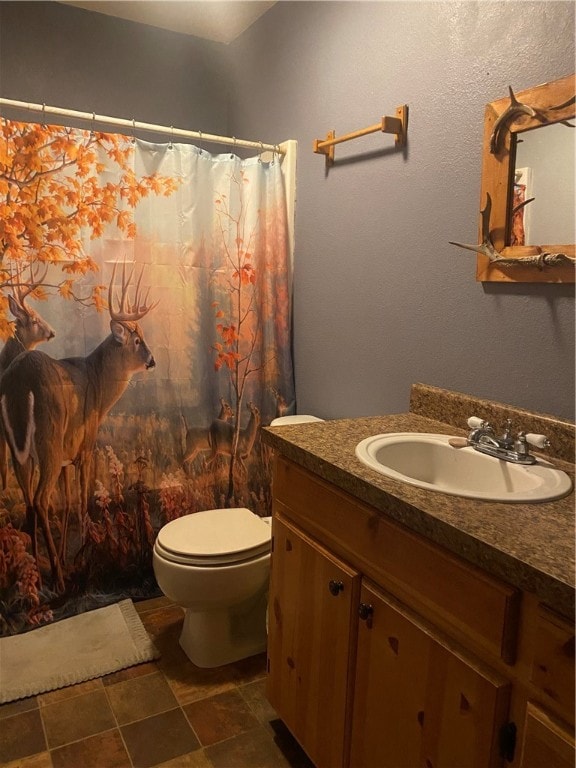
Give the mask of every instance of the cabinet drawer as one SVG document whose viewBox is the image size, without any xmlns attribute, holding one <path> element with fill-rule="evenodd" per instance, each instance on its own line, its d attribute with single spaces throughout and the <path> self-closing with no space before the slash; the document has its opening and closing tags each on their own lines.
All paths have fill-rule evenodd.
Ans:
<svg viewBox="0 0 576 768">
<path fill-rule="evenodd" d="M 397 523 L 388 519 L 381 513 L 282 457 L 276 457 L 273 488 L 276 507 L 369 577 L 403 599 L 409 599 L 424 615 L 449 629 L 455 628 L 473 640 L 477 645 L 511 663 L 515 660 L 520 598 L 520 591 L 492 577 Z"/>
<path fill-rule="evenodd" d="M 574 723 L 575 635 L 574 626 L 570 624 L 547 608 L 539 605 L 536 629 L 535 646 L 531 675 L 531 681 L 548 696 L 558 703 L 567 716 L 570 722 Z"/>
</svg>

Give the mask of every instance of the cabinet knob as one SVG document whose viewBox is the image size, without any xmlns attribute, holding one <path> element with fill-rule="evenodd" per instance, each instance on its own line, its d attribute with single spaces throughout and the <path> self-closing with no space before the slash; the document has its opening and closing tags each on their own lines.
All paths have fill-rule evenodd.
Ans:
<svg viewBox="0 0 576 768">
<path fill-rule="evenodd" d="M 344 590 L 344 584 L 340 581 L 330 580 L 328 585 L 330 593 L 334 596 L 338 596 L 339 593 Z"/>
<path fill-rule="evenodd" d="M 365 621 L 368 628 L 372 628 L 372 622 L 373 608 L 371 604 L 360 603 L 358 611 L 359 618 L 364 621 Z"/>
</svg>

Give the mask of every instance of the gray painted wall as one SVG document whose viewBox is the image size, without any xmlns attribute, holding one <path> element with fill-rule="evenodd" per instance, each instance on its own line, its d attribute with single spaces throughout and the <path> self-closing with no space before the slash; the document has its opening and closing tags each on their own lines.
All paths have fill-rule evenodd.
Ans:
<svg viewBox="0 0 576 768">
<path fill-rule="evenodd" d="M 407 409 L 410 384 L 420 381 L 574 419 L 574 286 L 476 284 L 474 256 L 447 244 L 449 240 L 475 241 L 479 204 L 481 142 L 484 104 L 505 95 L 508 83 L 519 90 L 574 71 L 574 6 L 572 2 L 483 2 L 280 2 L 228 47 L 52 3 L 0 3 L 0 96 L 274 142 L 295 137 L 299 142 L 294 311 L 295 355 L 299 410 L 330 418 L 400 411 Z M 323 157 L 312 154 L 312 142 L 333 128 L 340 134 L 374 123 L 404 102 L 410 105 L 409 146 L 405 153 L 392 152 L 393 138 L 376 134 L 336 148 L 338 165 L 325 174 Z"/>
<path fill-rule="evenodd" d="M 227 83 L 223 68 L 222 45 L 52 2 L 0 2 L 0 96 L 7 98 L 56 106 L 163 125 L 171 125 L 227 135 Z M 142 138 L 153 141 L 157 138 L 153 133 L 142 133 Z M 21 119 L 36 119 L 32 113 L 19 113 Z M 4 109 L 3 114 L 16 118 L 15 112 Z"/>
<path fill-rule="evenodd" d="M 261 136 L 263 140 L 297 138 L 299 143 L 294 309 L 296 381 L 299 410 L 329 418 L 406 411 L 411 382 L 419 381 L 570 418 L 574 417 L 574 286 L 484 284 L 475 282 L 475 256 L 448 244 L 449 239 L 476 243 L 480 194 L 481 146 L 485 103 L 506 95 L 508 83 L 519 90 L 574 72 L 574 3 L 448 2 L 280 2 L 231 46 L 231 127 L 236 135 Z M 312 153 L 313 140 L 334 128 L 339 135 L 374 123 L 403 103 L 410 104 L 408 152 L 392 152 L 393 138 L 376 134 L 336 147 L 337 164 L 326 176 L 323 157 Z"/>
</svg>

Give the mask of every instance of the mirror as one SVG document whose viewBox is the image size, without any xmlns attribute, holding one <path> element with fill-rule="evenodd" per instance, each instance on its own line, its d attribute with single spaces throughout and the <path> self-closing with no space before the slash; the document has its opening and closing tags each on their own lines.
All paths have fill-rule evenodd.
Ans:
<svg viewBox="0 0 576 768">
<path fill-rule="evenodd" d="M 553 242 L 576 243 L 576 220 L 574 209 L 576 197 L 575 180 L 576 158 L 576 131 L 563 123 L 554 123 L 537 130 L 528 131 L 516 136 L 515 166 L 510 207 L 509 235 L 506 245 L 528 245 Z"/>
<path fill-rule="evenodd" d="M 568 126 L 575 116 L 576 87 L 574 74 L 515 94 L 510 88 L 510 95 L 488 104 L 485 114 L 481 194 L 481 218 L 476 277 L 477 281 L 524 282 L 575 282 L 575 249 L 574 182 L 576 129 Z"/>
</svg>

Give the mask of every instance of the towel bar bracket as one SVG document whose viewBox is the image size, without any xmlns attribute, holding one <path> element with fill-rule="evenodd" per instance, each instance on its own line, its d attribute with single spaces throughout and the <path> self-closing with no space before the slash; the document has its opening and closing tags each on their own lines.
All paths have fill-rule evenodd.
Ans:
<svg viewBox="0 0 576 768">
<path fill-rule="evenodd" d="M 335 131 L 333 130 L 327 133 L 325 140 L 321 140 L 315 139 L 313 152 L 324 154 L 326 157 L 326 167 L 332 166 L 334 161 L 334 146 L 337 141 L 335 141 Z"/>
</svg>

